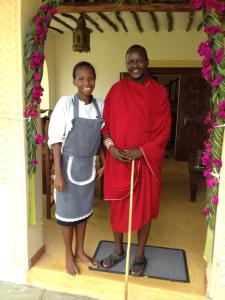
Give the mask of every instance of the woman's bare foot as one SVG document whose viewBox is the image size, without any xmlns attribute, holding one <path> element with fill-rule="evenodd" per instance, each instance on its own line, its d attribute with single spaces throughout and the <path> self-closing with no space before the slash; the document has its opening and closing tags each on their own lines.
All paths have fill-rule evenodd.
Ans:
<svg viewBox="0 0 225 300">
<path fill-rule="evenodd" d="M 75 262 L 74 255 L 68 254 L 70 255 L 66 255 L 66 270 L 69 274 L 73 276 L 78 275 L 79 275 L 79 270 Z"/>
<path fill-rule="evenodd" d="M 98 268 L 99 264 L 99 262 L 93 258 L 89 257 L 88 255 L 83 252 L 83 253 L 76 254 L 75 256 L 76 260 L 77 258 L 81 260 L 81 261 L 85 263 L 89 266 L 93 268 Z"/>
</svg>

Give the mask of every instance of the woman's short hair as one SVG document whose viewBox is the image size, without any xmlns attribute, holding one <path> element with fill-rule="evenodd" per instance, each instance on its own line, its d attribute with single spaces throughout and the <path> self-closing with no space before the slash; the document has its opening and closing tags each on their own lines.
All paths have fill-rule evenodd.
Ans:
<svg viewBox="0 0 225 300">
<path fill-rule="evenodd" d="M 96 73 L 94 67 L 89 62 L 85 61 L 82 61 L 78 63 L 74 66 L 72 75 L 74 80 L 76 77 L 76 73 L 78 69 L 83 68 L 87 68 L 91 70 L 93 73 L 95 79 L 96 77 Z"/>
</svg>

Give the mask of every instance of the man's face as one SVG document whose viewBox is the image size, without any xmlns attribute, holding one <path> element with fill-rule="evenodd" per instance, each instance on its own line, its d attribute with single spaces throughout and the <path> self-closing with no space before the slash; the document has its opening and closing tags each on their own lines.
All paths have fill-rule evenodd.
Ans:
<svg viewBox="0 0 225 300">
<path fill-rule="evenodd" d="M 126 59 L 126 67 L 128 72 L 132 78 L 133 79 L 139 82 L 143 82 L 145 78 L 146 70 L 148 65 L 148 61 L 142 51 L 135 50 L 127 54 Z"/>
</svg>

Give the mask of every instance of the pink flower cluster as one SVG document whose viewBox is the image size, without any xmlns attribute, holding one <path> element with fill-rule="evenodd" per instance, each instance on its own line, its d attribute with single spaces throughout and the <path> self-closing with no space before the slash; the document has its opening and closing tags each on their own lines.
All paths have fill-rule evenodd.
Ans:
<svg viewBox="0 0 225 300">
<path fill-rule="evenodd" d="M 191 3 L 193 7 L 193 10 L 196 11 L 204 7 L 205 7 L 207 13 L 210 13 L 213 9 L 217 11 L 216 12 L 217 14 L 221 14 L 225 9 L 225 4 L 218 0 L 191 0 Z"/>
<path fill-rule="evenodd" d="M 45 57 L 39 50 L 34 50 L 31 55 L 30 60 L 30 68 L 33 69 L 34 69 L 42 67 Z"/>
<path fill-rule="evenodd" d="M 210 214 L 211 210 L 211 208 L 207 207 L 202 211 L 202 213 L 204 216 L 208 216 Z"/>
<path fill-rule="evenodd" d="M 212 89 L 213 88 L 215 88 L 219 86 L 223 79 L 223 77 L 221 74 L 217 75 L 213 80 L 212 75 L 212 65 L 211 65 L 214 61 L 214 63 L 219 64 L 224 58 L 224 47 L 221 47 L 217 50 L 213 52 L 212 45 L 212 41 L 213 40 L 209 39 L 207 41 L 203 42 L 200 43 L 198 49 L 198 54 L 203 57 L 202 63 L 203 67 L 201 71 L 204 79 L 211 82 Z M 210 25 L 211 27 L 214 25 Z"/>
<path fill-rule="evenodd" d="M 225 99 L 218 104 L 217 105 L 217 110 L 218 110 L 216 114 L 216 116 L 220 119 L 221 119 L 225 120 Z"/>
<path fill-rule="evenodd" d="M 37 166 L 38 162 L 36 159 L 33 159 L 31 162 L 32 166 L 35 167 Z"/>
<path fill-rule="evenodd" d="M 33 117 L 35 119 L 39 117 L 39 113 L 36 109 L 35 105 L 32 103 L 31 103 L 24 112 L 24 117 L 26 118 Z"/>
<path fill-rule="evenodd" d="M 45 140 L 44 136 L 40 134 L 36 134 L 35 137 L 35 143 L 37 144 L 41 144 L 45 142 Z"/>
<path fill-rule="evenodd" d="M 57 9 L 53 6 L 49 4 L 45 4 L 40 6 L 38 14 L 34 20 L 35 26 L 36 26 L 35 31 L 34 43 L 35 47 L 29 58 L 29 66 L 32 73 L 33 79 L 32 83 L 34 82 L 31 92 L 31 96 L 29 100 L 30 103 L 28 104 L 24 113 L 24 118 L 33 118 L 35 119 L 39 117 L 38 106 L 41 102 L 41 97 L 43 94 L 43 89 L 40 84 L 41 80 L 41 74 L 40 70 L 42 69 L 45 57 L 43 54 L 43 47 L 46 36 L 48 31 L 48 27 L 51 20 L 53 16 L 57 13 Z M 45 140 L 43 135 L 37 133 L 34 137 L 35 144 L 42 144 Z M 31 162 L 32 167 L 35 168 L 38 163 L 38 161 L 32 157 Z"/>
<path fill-rule="evenodd" d="M 212 159 L 212 152 L 211 139 L 207 139 L 209 140 L 205 141 L 205 149 L 202 156 L 202 165 L 206 166 L 203 174 L 205 178 L 208 189 L 212 188 L 214 186 L 219 183 L 218 179 L 213 176 L 212 173 L 212 167 L 213 163 L 216 167 L 221 167 L 222 163 L 221 161 L 216 159 Z"/>
<path fill-rule="evenodd" d="M 48 4 L 46 5 L 42 5 L 39 10 L 41 15 L 38 15 L 37 15 L 35 20 L 36 30 L 36 36 L 35 43 L 38 44 L 38 43 L 42 45 L 44 44 L 44 41 L 48 31 L 48 25 L 50 22 L 52 18 L 57 12 L 56 8 Z M 43 13 L 44 15 L 42 18 L 41 16 Z"/>
</svg>

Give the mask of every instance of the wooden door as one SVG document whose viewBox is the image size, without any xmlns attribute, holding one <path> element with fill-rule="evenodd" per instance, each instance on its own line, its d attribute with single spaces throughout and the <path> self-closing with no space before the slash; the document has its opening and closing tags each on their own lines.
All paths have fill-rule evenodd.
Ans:
<svg viewBox="0 0 225 300">
<path fill-rule="evenodd" d="M 175 155 L 175 160 L 188 160 L 188 156 L 190 152 L 195 151 L 203 147 L 203 141 L 207 138 L 206 127 L 203 122 L 206 114 L 210 108 L 209 101 L 211 94 L 211 89 L 209 84 L 201 77 L 200 68 L 191 72 L 182 72 L 181 77 L 180 86 L 180 90 L 178 107 L 177 128 L 176 132 Z"/>
</svg>

